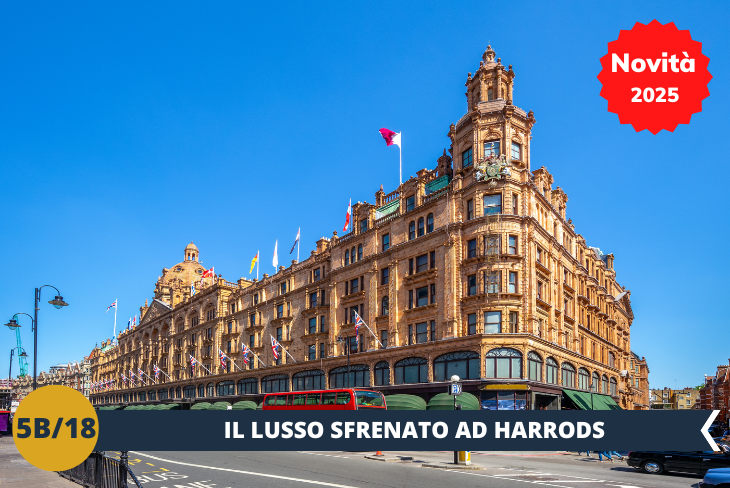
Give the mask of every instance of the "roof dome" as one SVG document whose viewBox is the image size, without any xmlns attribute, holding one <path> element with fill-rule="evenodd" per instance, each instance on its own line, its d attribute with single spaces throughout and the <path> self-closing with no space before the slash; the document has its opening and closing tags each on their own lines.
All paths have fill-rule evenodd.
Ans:
<svg viewBox="0 0 730 488">
<path fill-rule="evenodd" d="M 185 251 L 191 250 L 195 251 L 199 251 L 198 250 L 197 246 L 194 245 L 192 241 L 191 242 L 190 244 L 186 246 Z"/>
</svg>

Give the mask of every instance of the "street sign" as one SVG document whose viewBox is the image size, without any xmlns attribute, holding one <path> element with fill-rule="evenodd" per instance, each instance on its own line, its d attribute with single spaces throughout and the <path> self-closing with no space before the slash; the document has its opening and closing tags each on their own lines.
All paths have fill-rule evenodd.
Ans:
<svg viewBox="0 0 730 488">
<path fill-rule="evenodd" d="M 453 383 L 450 385 L 449 394 L 452 395 L 461 395 L 462 393 L 462 384 L 460 383 Z"/>
</svg>

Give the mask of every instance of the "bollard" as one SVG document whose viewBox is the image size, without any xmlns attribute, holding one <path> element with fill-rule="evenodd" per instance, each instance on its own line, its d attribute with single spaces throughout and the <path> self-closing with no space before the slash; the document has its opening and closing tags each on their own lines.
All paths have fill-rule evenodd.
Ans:
<svg viewBox="0 0 730 488">
<path fill-rule="evenodd" d="M 471 465 L 470 452 L 471 451 L 458 451 L 458 464 L 461 465 Z"/>
<path fill-rule="evenodd" d="M 376 456 L 383 456 L 383 455 L 382 451 L 377 451 L 375 455 Z"/>
<path fill-rule="evenodd" d="M 120 458 L 120 468 L 119 472 L 120 486 L 127 486 L 127 473 L 128 465 L 127 467 L 128 459 L 128 451 L 121 451 Z"/>
</svg>

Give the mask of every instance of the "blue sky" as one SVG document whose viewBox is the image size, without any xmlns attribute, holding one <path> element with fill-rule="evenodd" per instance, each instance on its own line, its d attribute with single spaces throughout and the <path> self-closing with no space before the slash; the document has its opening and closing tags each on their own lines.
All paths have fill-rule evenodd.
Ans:
<svg viewBox="0 0 730 488">
<path fill-rule="evenodd" d="M 727 342 L 728 317 L 725 311 L 728 223 L 727 176 L 723 146 L 728 108 L 727 4 L 664 2 L 650 4 L 577 2 L 448 3 L 399 2 L 391 4 L 319 3 L 315 6 L 235 2 L 125 2 L 120 4 L 5 2 L 0 7 L 0 165 L 3 180 L 0 251 L 6 266 L 0 289 L 0 316 L 3 324 L 16 312 L 32 312 L 33 287 L 49 283 L 58 287 L 71 306 L 58 311 L 46 303 L 54 293 L 45 289 L 40 313 L 39 368 L 82 358 L 111 333 L 113 318 L 105 309 L 117 297 L 121 325 L 151 296 L 160 270 L 182 260 L 184 246 L 192 240 L 199 246 L 203 262 L 231 281 L 247 275 L 250 259 L 261 248 L 263 271 L 269 271 L 274 240 L 279 238 L 282 263 L 300 225 L 302 229 L 302 257 L 308 256 L 317 238 L 342 228 L 347 199 L 371 201 L 381 184 L 390 192 L 398 183 L 398 150 L 386 147 L 377 131 L 381 126 L 404 132 L 403 178 L 434 163 L 448 143 L 447 131 L 465 112 L 464 84 L 467 73 L 475 71 L 488 42 L 516 73 L 514 104 L 535 113 L 532 169 L 545 165 L 569 196 L 568 215 L 589 244 L 615 254 L 619 282 L 631 290 L 635 319 L 632 329 L 632 349 L 649 360 L 651 387 L 696 385 L 730 357 Z M 655 135 L 620 124 L 599 95 L 599 60 L 620 31 L 655 18 L 688 29 L 710 59 L 710 95 L 689 125 Z M 0 377 L 6 376 L 13 333 L 0 328 Z M 23 346 L 32 355 L 30 321 L 21 317 Z"/>
</svg>

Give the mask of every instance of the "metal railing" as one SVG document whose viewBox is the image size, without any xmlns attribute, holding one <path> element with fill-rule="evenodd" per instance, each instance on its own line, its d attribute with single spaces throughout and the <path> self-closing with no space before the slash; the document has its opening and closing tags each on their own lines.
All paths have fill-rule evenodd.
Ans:
<svg viewBox="0 0 730 488">
<path fill-rule="evenodd" d="M 119 459 L 107 456 L 102 452 L 94 452 L 81 464 L 71 469 L 58 472 L 61 476 L 77 483 L 84 487 L 99 488 L 143 488 L 136 477 L 129 468 L 127 451 L 122 451 Z"/>
</svg>

